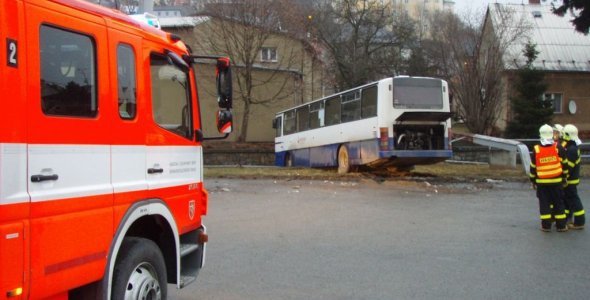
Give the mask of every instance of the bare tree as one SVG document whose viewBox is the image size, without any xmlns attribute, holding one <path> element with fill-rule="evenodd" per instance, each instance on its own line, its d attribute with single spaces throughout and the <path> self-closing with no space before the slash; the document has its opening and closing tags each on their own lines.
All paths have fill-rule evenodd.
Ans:
<svg viewBox="0 0 590 300">
<path fill-rule="evenodd" d="M 211 0 L 206 3 L 205 15 L 210 16 L 211 20 L 198 26 L 197 52 L 222 54 L 230 57 L 234 65 L 234 99 L 243 104 L 243 113 L 239 130 L 238 141 L 247 141 L 248 127 L 253 106 L 260 105 L 269 105 L 290 97 L 294 98 L 297 89 L 292 86 L 294 82 L 301 81 L 302 47 L 297 48 L 286 45 L 276 45 L 277 41 L 271 42 L 277 35 L 290 35 L 283 27 L 280 11 L 285 7 L 282 0 L 235 0 L 230 2 L 223 0 Z M 302 40 L 300 45 L 305 44 Z"/>
<path fill-rule="evenodd" d="M 393 18 L 393 7 L 379 0 L 337 0 L 335 1 L 320 1 L 316 5 L 317 10 L 314 17 L 314 26 L 320 39 L 328 48 L 334 61 L 333 66 L 336 76 L 337 88 L 341 90 L 360 85 L 392 75 L 399 69 L 402 59 L 401 50 L 413 41 L 414 35 L 414 23 L 408 18 Z"/>
<path fill-rule="evenodd" d="M 435 64 L 436 73 L 450 82 L 450 87 L 456 106 L 458 114 L 464 119 L 467 127 L 471 132 L 491 135 L 502 111 L 502 93 L 504 89 L 502 75 L 506 68 L 506 63 L 509 59 L 507 50 L 513 44 L 524 38 L 530 28 L 522 17 L 517 17 L 514 11 L 502 6 L 495 14 L 488 13 L 486 21 L 481 25 L 475 25 L 469 21 L 464 21 L 456 15 L 446 12 L 435 15 L 432 24 L 438 24 L 431 34 L 432 40 L 425 52 L 432 58 L 431 63 Z"/>
</svg>

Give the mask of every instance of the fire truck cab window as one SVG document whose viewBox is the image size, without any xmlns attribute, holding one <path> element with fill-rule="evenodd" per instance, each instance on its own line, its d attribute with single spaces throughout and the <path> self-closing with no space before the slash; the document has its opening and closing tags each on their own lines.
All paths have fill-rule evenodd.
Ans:
<svg viewBox="0 0 590 300">
<path fill-rule="evenodd" d="M 165 56 L 153 54 L 151 57 L 151 65 L 152 107 L 153 117 L 156 123 L 168 130 L 189 139 L 192 138 L 192 119 L 190 105 L 190 87 L 188 79 L 188 74 L 184 72 L 176 66 Z"/>
<path fill-rule="evenodd" d="M 41 100 L 42 110 L 46 115 L 86 117 L 95 117 L 98 111 L 97 96 L 95 48 L 94 41 L 88 36 L 44 25 L 40 29 Z"/>
<path fill-rule="evenodd" d="M 131 46 L 125 45 L 119 45 L 117 49 L 117 61 L 118 95 L 119 116 L 124 119 L 134 119 L 136 114 L 137 99 L 136 84 L 135 54 Z"/>
</svg>

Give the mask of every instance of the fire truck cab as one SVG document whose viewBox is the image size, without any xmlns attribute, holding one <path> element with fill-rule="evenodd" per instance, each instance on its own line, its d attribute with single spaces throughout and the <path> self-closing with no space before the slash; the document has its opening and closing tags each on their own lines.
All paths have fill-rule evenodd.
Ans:
<svg viewBox="0 0 590 300">
<path fill-rule="evenodd" d="M 177 37 L 136 21 L 120 12 L 79 0 L 0 0 L 0 56 L 3 60 L 0 68 L 0 299 L 141 299 L 166 299 L 168 282 L 181 288 L 193 281 L 204 264 L 207 234 L 201 218 L 207 213 L 208 195 L 203 185 L 203 157 L 199 102 L 193 62 L 197 59 Z M 231 132 L 231 76 L 229 58 L 215 58 L 219 96 L 218 128 L 223 135 Z"/>
</svg>

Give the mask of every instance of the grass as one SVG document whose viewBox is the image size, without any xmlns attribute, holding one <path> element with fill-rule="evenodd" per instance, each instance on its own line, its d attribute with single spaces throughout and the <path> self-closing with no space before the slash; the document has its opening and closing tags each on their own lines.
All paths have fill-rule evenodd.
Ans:
<svg viewBox="0 0 590 300">
<path fill-rule="evenodd" d="M 412 170 L 408 172 L 397 172 L 393 170 L 380 171 L 376 172 L 355 172 L 347 174 L 338 174 L 335 169 L 295 168 L 269 167 L 253 167 L 249 166 L 239 167 L 205 167 L 205 178 L 249 178 L 254 179 L 258 178 L 281 179 L 306 179 L 329 180 L 355 180 L 368 177 L 377 177 L 387 179 L 400 179 L 420 177 L 430 177 L 445 180 L 461 181 L 466 180 L 484 180 L 488 179 L 518 181 L 529 179 L 520 165 L 516 169 L 491 167 L 486 164 L 468 164 L 444 163 L 417 166 Z M 582 168 L 582 176 L 587 178 L 590 174 L 588 168 Z"/>
</svg>

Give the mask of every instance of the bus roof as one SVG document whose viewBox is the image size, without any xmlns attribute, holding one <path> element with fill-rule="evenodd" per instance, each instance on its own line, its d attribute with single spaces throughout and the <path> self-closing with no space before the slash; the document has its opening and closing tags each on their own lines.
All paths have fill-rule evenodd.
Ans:
<svg viewBox="0 0 590 300">
<path fill-rule="evenodd" d="M 401 76 L 390 77 L 386 78 L 359 86 L 340 92 L 336 93 L 317 99 L 283 110 L 276 113 L 275 115 L 278 115 L 290 110 L 305 106 L 316 102 L 319 101 L 350 92 L 360 88 L 362 88 L 377 84 L 384 81 L 396 79 L 394 78 L 408 78 L 423 79 L 427 79 L 442 80 L 442 79 L 430 77 L 409 76 L 405 75 L 399 75 Z"/>
</svg>

